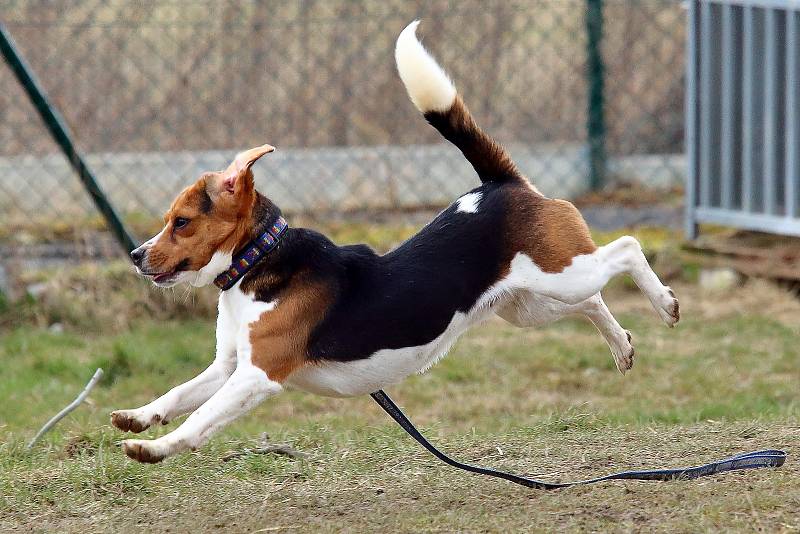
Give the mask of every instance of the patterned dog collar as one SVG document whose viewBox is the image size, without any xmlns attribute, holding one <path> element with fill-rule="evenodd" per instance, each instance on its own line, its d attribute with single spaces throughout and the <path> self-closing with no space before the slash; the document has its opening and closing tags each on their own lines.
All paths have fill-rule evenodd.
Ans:
<svg viewBox="0 0 800 534">
<path fill-rule="evenodd" d="M 224 291 L 232 287 L 254 266 L 268 253 L 276 247 L 281 236 L 288 227 L 286 220 L 279 216 L 273 224 L 263 233 L 257 238 L 249 243 L 241 253 L 236 256 L 228 269 L 215 278 L 214 283 L 218 288 Z"/>
</svg>

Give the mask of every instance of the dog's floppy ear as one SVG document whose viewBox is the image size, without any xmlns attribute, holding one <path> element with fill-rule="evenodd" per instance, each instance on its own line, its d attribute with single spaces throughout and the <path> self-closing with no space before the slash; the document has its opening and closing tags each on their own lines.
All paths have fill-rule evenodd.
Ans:
<svg viewBox="0 0 800 534">
<path fill-rule="evenodd" d="M 233 194 L 237 193 L 247 187 L 252 186 L 253 178 L 252 174 L 250 170 L 253 164 L 264 155 L 275 150 L 275 147 L 265 143 L 264 145 L 247 150 L 238 154 L 233 161 L 223 173 L 222 190 Z"/>
</svg>

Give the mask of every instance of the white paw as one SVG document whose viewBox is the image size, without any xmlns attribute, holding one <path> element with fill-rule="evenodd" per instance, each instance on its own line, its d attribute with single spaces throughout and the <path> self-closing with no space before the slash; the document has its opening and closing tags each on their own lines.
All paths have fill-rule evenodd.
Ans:
<svg viewBox="0 0 800 534">
<path fill-rule="evenodd" d="M 616 365 L 619 371 L 624 375 L 633 366 L 635 353 L 634 348 L 631 343 L 631 336 L 630 331 L 625 331 L 627 338 L 625 342 L 615 347 L 612 347 L 612 353 Z"/>
<path fill-rule="evenodd" d="M 127 456 L 139 462 L 146 463 L 157 463 L 163 460 L 167 455 L 163 448 L 156 443 L 156 440 L 142 440 L 130 439 L 122 441 L 122 446 L 124 451 Z"/>
<path fill-rule="evenodd" d="M 161 421 L 161 417 L 157 414 L 153 414 L 145 413 L 142 408 L 131 410 L 119 410 L 111 413 L 111 424 L 122 431 L 137 433 L 144 431 L 152 425 Z"/>
<path fill-rule="evenodd" d="M 657 312 L 661 318 L 669 327 L 673 327 L 678 322 L 680 318 L 679 302 L 671 288 L 667 286 L 663 286 L 663 290 L 659 294 L 653 304 Z"/>
</svg>

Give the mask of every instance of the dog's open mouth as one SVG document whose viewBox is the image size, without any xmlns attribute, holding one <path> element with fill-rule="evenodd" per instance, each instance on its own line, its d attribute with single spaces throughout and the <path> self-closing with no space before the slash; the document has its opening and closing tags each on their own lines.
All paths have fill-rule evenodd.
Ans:
<svg viewBox="0 0 800 534">
<path fill-rule="evenodd" d="M 174 268 L 167 271 L 163 271 L 159 272 L 155 271 L 147 271 L 139 270 L 140 274 L 151 279 L 153 283 L 160 286 L 167 285 L 171 285 L 186 268 L 188 265 L 188 260 L 181 260 Z"/>
<path fill-rule="evenodd" d="M 170 281 L 177 275 L 177 271 L 170 271 L 162 273 L 147 275 L 152 277 L 153 282 L 158 283 L 164 283 Z"/>
<path fill-rule="evenodd" d="M 154 268 L 146 262 L 144 267 L 137 265 L 136 270 L 138 274 L 150 279 L 156 286 L 163 287 L 170 287 L 179 282 L 182 274 L 186 271 L 189 264 L 189 259 L 183 259 L 176 264 L 170 269 L 162 271 L 163 267 L 159 268 Z"/>
<path fill-rule="evenodd" d="M 171 270 L 163 272 L 146 272 L 140 271 L 140 274 L 146 277 L 151 279 L 151 281 L 157 285 L 164 285 L 172 283 L 177 277 L 180 272 L 176 269 Z"/>
</svg>

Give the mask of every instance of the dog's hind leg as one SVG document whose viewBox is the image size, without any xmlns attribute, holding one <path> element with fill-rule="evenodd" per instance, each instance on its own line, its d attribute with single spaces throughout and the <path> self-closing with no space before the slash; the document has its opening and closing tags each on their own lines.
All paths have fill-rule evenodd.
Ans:
<svg viewBox="0 0 800 534">
<path fill-rule="evenodd" d="M 634 348 L 631 343 L 631 334 L 620 325 L 611 313 L 599 293 L 580 303 L 582 313 L 592 322 L 605 339 L 611 351 L 618 370 L 623 374 L 633 366 L 634 358 Z"/>
<path fill-rule="evenodd" d="M 670 288 L 662 284 L 651 268 L 642 252 L 639 242 L 634 237 L 624 236 L 588 254 L 577 255 L 572 258 L 571 263 L 558 272 L 543 272 L 526 254 L 518 254 L 511 263 L 511 273 L 509 277 L 509 284 L 518 289 L 526 289 L 540 295 L 544 295 L 569 304 L 577 304 L 600 292 L 612 277 L 624 273 L 630 274 L 637 285 L 648 298 L 656 311 L 664 322 L 670 327 L 679 321 L 679 312 L 678 301 Z"/>
<path fill-rule="evenodd" d="M 524 327 L 541 326 L 555 321 L 567 315 L 581 315 L 587 317 L 595 326 L 602 335 L 610 348 L 617 367 L 623 374 L 633 366 L 634 349 L 631 343 L 631 337 L 629 332 L 621 327 L 608 309 L 599 293 L 587 299 L 576 304 L 567 304 L 552 298 L 527 292 L 520 292 L 496 312 L 500 317 L 517 326 Z"/>
<path fill-rule="evenodd" d="M 640 243 L 634 238 L 630 236 L 625 236 L 620 238 L 603 248 L 614 246 L 606 252 L 606 261 L 620 266 L 613 267 L 629 274 L 640 289 L 649 299 L 653 307 L 660 317 L 669 327 L 673 327 L 679 320 L 680 316 L 678 300 L 671 288 L 662 284 L 658 277 L 652 269 L 642 251 Z"/>
</svg>

